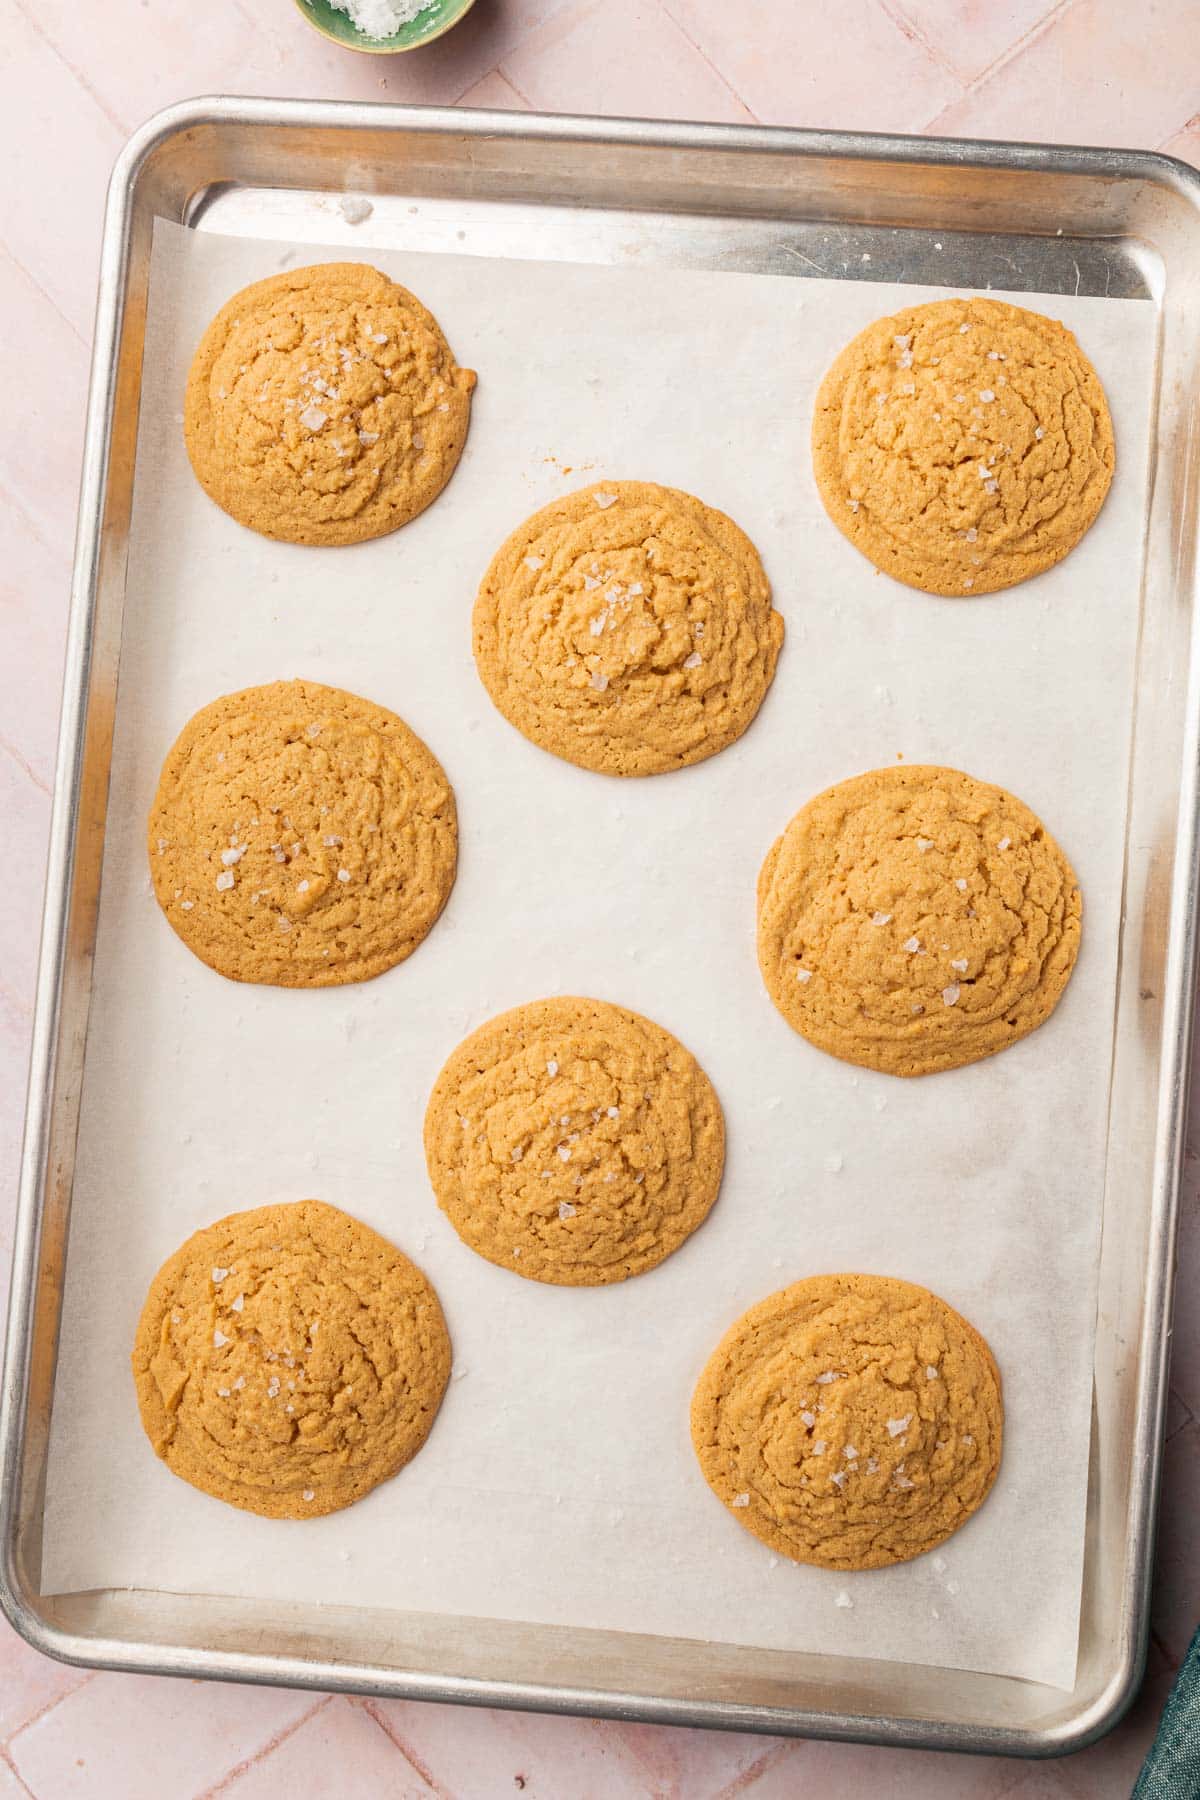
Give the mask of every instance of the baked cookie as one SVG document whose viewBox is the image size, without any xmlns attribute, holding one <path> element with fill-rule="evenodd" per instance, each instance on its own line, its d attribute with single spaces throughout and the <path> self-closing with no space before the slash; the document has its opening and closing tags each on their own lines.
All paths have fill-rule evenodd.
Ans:
<svg viewBox="0 0 1200 1800">
<path fill-rule="evenodd" d="M 1046 316 L 992 299 L 956 298 L 909 307 L 866 328 L 839 354 L 820 386 L 815 409 L 812 446 L 817 483 L 828 515 L 857 548 L 880 569 L 913 587 L 944 596 L 970 596 L 1006 588 L 1056 564 L 1078 543 L 1100 512 L 1116 463 L 1111 417 L 1099 378 L 1069 329 Z"/>
<path fill-rule="evenodd" d="M 192 1235 L 155 1275 L 137 1329 L 131 1361 L 142 1424 L 157 1455 L 180 1477 L 209 1495 L 270 1518 L 305 1518 L 340 1510 L 404 1467 L 424 1444 L 442 1400 L 451 1364 L 450 1342 L 437 1296 L 420 1270 L 385 1239 L 335 1207 L 307 1200 L 235 1213 Z"/>
<path fill-rule="evenodd" d="M 439 1075 L 427 1108 L 424 1135 L 428 1171 L 438 1202 L 465 1243 L 488 1260 L 531 1279 L 562 1285 L 603 1285 L 645 1272 L 667 1257 L 703 1222 L 718 1195 L 724 1158 L 724 1118 L 712 1085 L 691 1054 L 666 1030 L 631 1011 L 594 999 L 563 997 L 538 1001 L 508 1011 L 480 1027 L 454 1051 Z"/>
<path fill-rule="evenodd" d="M 755 547 L 730 519 L 684 492 L 644 482 L 605 482 L 578 491 L 538 511 L 505 541 L 485 573 L 473 612 L 474 654 L 481 678 L 498 710 L 532 742 L 579 766 L 616 776 L 650 775 L 709 758 L 741 736 L 756 715 L 773 677 L 784 629 Z"/>
<path fill-rule="evenodd" d="M 230 979 L 291 987 L 331 986 L 368 979 L 408 957 L 431 929 L 447 901 L 456 871 L 457 827 L 454 797 L 445 773 L 425 744 L 393 712 L 344 691 L 296 679 L 245 690 L 216 700 L 192 717 L 167 755 L 147 827 L 150 870 L 157 899 L 174 930 L 200 959 Z"/>
<path fill-rule="evenodd" d="M 801 1280 L 753 1306 L 726 1333 L 702 1373 L 691 1406 L 692 1439 L 705 1479 L 740 1524 L 777 1552 L 801 1562 L 844 1571 L 877 1568 L 909 1560 L 943 1543 L 979 1508 L 993 1485 L 1001 1459 L 1003 1409 L 999 1371 L 984 1339 L 957 1312 L 928 1290 L 904 1281 L 871 1275 L 837 1274 Z"/>
<path fill-rule="evenodd" d="M 758 879 L 758 957 L 763 979 L 776 1006 L 792 1027 L 820 1048 L 851 1063 L 906 1077 L 954 1068 L 1004 1049 L 1043 1023 L 1058 1003 L 1074 966 L 1081 936 L 1081 895 L 1071 864 L 1031 810 L 1005 790 L 952 769 L 897 765 L 861 775 L 822 792 L 800 809 L 768 853 Z"/>
<path fill-rule="evenodd" d="M 345 545 L 384 535 L 407 523 L 435 499 L 454 472 L 465 442 L 475 373 L 458 367 L 436 320 L 410 292 L 366 263 L 323 263 L 277 274 L 241 290 L 208 325 L 191 364 L 184 405 L 184 439 L 197 478 L 211 498 L 236 520 L 270 538 L 311 545 Z"/>
</svg>

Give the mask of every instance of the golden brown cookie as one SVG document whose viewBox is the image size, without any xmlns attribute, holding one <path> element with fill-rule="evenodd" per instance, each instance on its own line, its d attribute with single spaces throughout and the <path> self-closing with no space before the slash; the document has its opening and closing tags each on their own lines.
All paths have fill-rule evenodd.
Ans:
<svg viewBox="0 0 1200 1800">
<path fill-rule="evenodd" d="M 345 545 L 386 534 L 407 523 L 434 500 L 453 474 L 465 442 L 475 373 L 458 367 L 436 320 L 412 294 L 369 265 L 347 261 L 288 270 L 246 287 L 224 306 L 206 329 L 191 365 L 184 406 L 184 435 L 193 468 L 207 494 L 233 518 L 268 537 L 301 544 Z"/>
<path fill-rule="evenodd" d="M 874 1275 L 836 1274 L 801 1280 L 751 1307 L 727 1332 L 702 1372 L 690 1409 L 693 1442 L 705 1479 L 741 1525 L 774 1550 L 797 1561 L 844 1571 L 876 1568 L 908 1560 L 943 1543 L 980 1507 L 994 1483 L 1001 1459 L 1003 1416 L 1000 1375 L 986 1342 L 968 1322 L 932 1292 L 908 1282 Z"/>
<path fill-rule="evenodd" d="M 1067 555 L 1094 522 L 1108 491 L 1116 461 L 1112 423 L 1099 378 L 1068 328 L 1041 314 L 987 298 L 956 298 L 909 307 L 866 328 L 839 354 L 820 386 L 815 409 L 812 446 L 817 484 L 829 516 L 856 547 L 880 569 L 913 587 L 944 596 L 970 596 L 1005 588 L 1047 569 Z"/>
<path fill-rule="evenodd" d="M 802 807 L 772 846 L 758 879 L 758 958 L 770 997 L 791 1026 L 818 1047 L 846 1061 L 898 1075 L 920 1075 L 973 1062 L 1011 1045 L 1045 1021 L 1064 992 L 1080 947 L 1081 895 L 1071 864 L 1031 810 L 1004 790 L 947 767 L 895 766 L 859 775 L 821 793 Z"/>
<path fill-rule="evenodd" d="M 528 739 L 568 761 L 602 773 L 629 776 L 661 773 L 709 758 L 741 736 L 754 718 L 772 681 L 784 631 L 782 617 L 772 610 L 769 584 L 753 544 L 727 516 L 678 490 L 633 481 L 599 483 L 540 509 L 506 540 L 486 572 L 473 611 L 474 654 L 481 678 L 498 710 Z"/>
<path fill-rule="evenodd" d="M 424 1444 L 441 1402 L 451 1366 L 450 1342 L 437 1296 L 420 1270 L 384 1238 L 334 1206 L 309 1200 L 235 1213 L 194 1234 L 165 1262 L 153 1281 L 137 1329 L 131 1361 L 142 1423 L 156 1453 L 182 1480 L 234 1506 L 272 1518 L 307 1518 L 340 1510 L 404 1467 Z"/>
<path fill-rule="evenodd" d="M 634 1012 L 594 999 L 563 997 L 529 1003 L 490 1020 L 459 1045 L 440 1072 L 427 1108 L 424 1133 L 428 1170 L 439 1204 L 465 1242 L 486 1259 L 533 1280 L 565 1285 L 605 1285 L 650 1270 L 675 1250 L 703 1222 L 718 1195 L 724 1158 L 724 1120 L 713 1086 L 690 1053 L 669 1032 Z"/>
<path fill-rule="evenodd" d="M 456 870 L 457 828 L 454 795 L 440 763 L 397 715 L 347 692 L 298 679 L 245 690 L 220 698 L 193 715 L 166 757 L 148 824 L 149 865 L 157 899 L 176 933 L 208 966 L 235 980 L 293 987 L 328 986 L 369 979 L 408 957 L 431 929 L 447 901 Z"/>
</svg>

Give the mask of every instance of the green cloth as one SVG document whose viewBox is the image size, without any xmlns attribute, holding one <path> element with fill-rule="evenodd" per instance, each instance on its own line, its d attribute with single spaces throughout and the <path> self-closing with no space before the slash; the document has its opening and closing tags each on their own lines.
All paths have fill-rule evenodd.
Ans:
<svg viewBox="0 0 1200 1800">
<path fill-rule="evenodd" d="M 1163 1713 L 1158 1732 L 1131 1796 L 1131 1800 L 1200 1800 L 1200 1633 L 1198 1629 L 1181 1667 Z"/>
</svg>

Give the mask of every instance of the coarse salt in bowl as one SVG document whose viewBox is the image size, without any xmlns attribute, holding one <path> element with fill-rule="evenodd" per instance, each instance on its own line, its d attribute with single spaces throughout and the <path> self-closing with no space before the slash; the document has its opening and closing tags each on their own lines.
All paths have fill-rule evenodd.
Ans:
<svg viewBox="0 0 1200 1800">
<path fill-rule="evenodd" d="M 417 48 L 442 36 L 469 11 L 474 0 L 293 0 L 299 12 L 313 28 L 332 41 L 350 49 L 375 54 L 395 53 Z"/>
</svg>

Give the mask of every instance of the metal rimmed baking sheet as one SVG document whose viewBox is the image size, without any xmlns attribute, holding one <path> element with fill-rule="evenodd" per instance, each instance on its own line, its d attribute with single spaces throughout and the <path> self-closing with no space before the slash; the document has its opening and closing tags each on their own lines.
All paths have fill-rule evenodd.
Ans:
<svg viewBox="0 0 1200 1800">
<path fill-rule="evenodd" d="M 1164 328 L 1163 354 L 1169 367 L 1172 345 L 1162 268 L 1169 267 L 1169 257 L 1118 238 L 1114 175 L 1096 167 L 1091 182 L 1062 168 L 1057 186 L 1059 211 L 1079 186 L 1076 217 L 1069 217 L 1061 244 L 1050 229 L 1049 197 L 1038 188 L 1041 171 L 1031 167 L 1025 181 L 1010 166 L 1031 158 L 1031 153 L 990 153 L 1000 162 L 1007 155 L 1010 168 L 1004 180 L 982 160 L 964 171 L 956 169 L 956 188 L 935 156 L 925 165 L 932 172 L 921 190 L 916 167 L 906 160 L 915 147 L 903 147 L 903 154 L 893 148 L 891 161 L 875 140 L 858 145 L 858 158 L 853 155 L 853 145 L 831 160 L 831 140 L 791 137 L 789 134 L 700 133 L 689 150 L 678 132 L 645 127 L 555 126 L 544 138 L 541 126 L 521 136 L 511 121 L 496 127 L 493 121 L 472 141 L 467 195 L 448 193 L 456 144 L 466 140 L 451 129 L 414 130 L 411 135 L 412 159 L 404 167 L 409 179 L 402 205 L 418 207 L 413 219 L 428 215 L 430 233 L 451 233 L 466 228 L 464 208 L 479 211 L 485 231 L 540 244 L 543 256 L 555 253 L 546 246 L 555 244 L 566 260 L 578 255 L 584 232 L 619 261 L 625 244 L 629 260 L 645 259 L 648 241 L 655 239 L 666 261 L 712 266 L 760 268 L 767 253 L 764 246 L 790 240 L 790 247 L 836 273 L 839 250 L 873 242 L 874 250 L 856 250 L 860 256 L 870 253 L 875 267 L 887 268 L 891 276 L 931 278 L 920 258 L 946 254 L 946 244 L 956 245 L 961 235 L 981 253 L 970 271 L 953 264 L 940 278 L 981 286 L 989 257 L 1012 269 L 1026 260 L 1039 279 L 1027 284 L 1052 292 L 1074 282 L 1090 285 L 1093 271 L 1098 292 L 1140 293 L 1157 306 Z M 1161 1228 L 1170 1209 L 1171 1157 L 1174 1154 L 1176 1084 L 1161 1085 L 1164 1067 L 1149 1047 L 1155 1041 L 1153 1029 L 1147 1035 L 1148 1009 L 1170 1000 L 1174 989 L 1154 986 L 1153 979 L 1140 982 L 1137 992 L 1151 996 L 1137 1001 L 1131 1013 L 1118 1006 L 1114 1118 L 1120 1134 L 1109 1147 L 1110 1192 L 1114 1167 L 1128 1175 L 1137 1168 L 1144 1203 L 1137 1213 L 1155 1255 L 1162 1255 Z M 1013 1693 L 1013 1683 L 999 1683 L 989 1701 L 992 1715 L 970 1719 L 961 1715 L 971 1709 L 966 1700 L 960 1705 L 960 1718 L 946 1717 L 957 1703 L 921 1706 L 910 1684 L 920 1681 L 920 1670 L 879 1675 L 883 1665 L 859 1665 L 869 1703 L 820 1709 L 838 1717 L 814 1720 L 812 1707 L 803 1704 L 792 1707 L 792 1729 L 823 1729 L 921 1740 L 960 1741 L 957 1733 L 991 1726 L 1015 1729 L 1011 1747 L 1050 1747 L 1054 1726 L 1041 1724 L 1036 1742 L 1030 1728 L 1020 1729 L 1021 1701 Z M 766 1707 L 753 1716 L 766 1727 L 779 1728 L 782 1719 L 767 1699 L 767 1688 L 758 1687 L 759 1699 L 723 1701 L 715 1708 L 709 1697 L 733 1679 L 728 1670 L 737 1669 L 741 1696 L 756 1691 L 741 1654 L 695 1646 L 677 1648 L 690 1670 L 690 1696 L 662 1691 L 673 1679 L 662 1672 L 677 1652 L 664 1646 L 637 1645 L 637 1665 L 655 1677 L 638 1688 L 637 1707 L 642 1716 L 703 1718 L 708 1722 L 745 1722 L 744 1704 Z M 1141 900 L 1142 885 L 1153 866 L 1145 855 L 1147 817 L 1158 821 L 1157 857 L 1176 851 L 1186 860 L 1190 841 L 1173 835 L 1163 840 L 1162 756 L 1146 799 L 1150 811 L 1139 812 L 1139 760 L 1136 758 L 1130 811 L 1131 848 L 1128 875 L 1131 919 L 1137 920 L 1139 956 L 1153 931 L 1154 953 L 1161 956 L 1170 936 L 1164 927 L 1185 931 L 1186 919 L 1181 927 L 1180 903 L 1187 907 L 1190 888 L 1177 889 L 1173 919 L 1147 913 Z M 247 209 L 258 220 L 255 235 L 262 235 L 264 217 L 280 237 L 302 235 L 295 221 L 313 212 L 311 192 L 307 196 L 285 193 L 263 180 L 209 190 L 205 208 L 194 204 L 189 215 L 222 230 L 246 230 Z M 529 1679 L 531 1661 L 538 1662 L 537 1631 L 516 1628 L 510 1651 L 508 1696 L 552 1704 L 627 1705 L 627 1696 L 606 1701 L 602 1693 L 580 1698 L 578 1681 L 553 1683 L 556 1693 L 531 1691 L 548 1685 Z M 1150 1203 L 1155 1199 L 1153 1151 L 1144 1129 L 1130 1134 L 1122 1108 L 1134 1103 L 1134 1084 L 1125 1078 L 1122 1025 L 1130 1032 L 1128 1053 L 1144 1079 L 1153 1063 L 1156 1080 L 1149 1090 L 1143 1088 L 1135 1100 L 1139 1115 L 1144 1117 L 1146 1096 L 1165 1092 L 1162 1143 L 1159 1146 L 1157 1214 Z M 367 174 L 376 189 L 380 186 L 385 143 L 394 152 L 399 139 L 380 135 L 375 121 L 406 118 L 411 126 L 413 116 L 348 108 L 362 123 L 364 135 L 356 141 L 356 153 L 342 166 L 342 176 L 347 186 L 365 186 Z M 1091 1679 L 1094 1693 L 1098 1668 L 1103 1672 L 1103 1684 L 1125 1679 L 1136 1658 L 1137 1625 L 1127 1612 L 1117 1657 L 1102 1655 L 1089 1665 L 1091 1612 L 1100 1591 L 1095 1583 L 1085 1589 L 1084 1657 L 1080 1668 L 1084 1694 Z M 1153 659 L 1166 645 L 1158 640 L 1164 626 L 1178 629 L 1178 616 L 1155 612 L 1156 582 L 1165 572 L 1177 577 L 1177 567 L 1160 555 L 1151 517 L 1150 566 L 1139 663 L 1139 688 L 1144 675 L 1148 653 Z M 1102 1353 L 1127 1333 L 1129 1324 L 1112 1311 L 1112 1295 L 1101 1271 L 1101 1329 L 1097 1357 L 1097 1389 L 1102 1402 L 1108 1378 Z M 1124 189 L 1126 201 L 1138 201 L 1153 215 L 1157 206 L 1160 236 L 1169 235 L 1172 187 L 1154 158 L 1162 180 L 1156 188 L 1144 181 Z M 1098 1445 L 1094 1459 L 1093 1530 L 1100 1528 L 1105 1517 L 1105 1498 L 1111 1510 L 1117 1487 L 1111 1481 L 1098 1500 L 1094 1481 L 1103 1470 L 1109 1421 L 1120 1418 L 1119 1410 L 1098 1412 Z M 604 179 L 622 177 L 622 193 L 608 191 L 607 204 L 620 210 L 612 214 L 581 214 L 576 208 L 564 215 L 555 203 L 561 197 L 561 184 L 570 175 L 580 198 L 602 205 Z M 194 154 L 215 127 L 199 123 L 162 141 L 164 156 L 157 175 L 162 176 L 171 159 Z M 1017 255 L 1012 233 L 986 233 L 986 241 L 973 241 L 967 227 L 980 221 L 981 204 L 988 207 L 988 221 L 994 228 L 1006 207 L 1015 209 L 1022 251 L 1028 246 L 1028 256 Z M 856 205 L 861 212 L 873 203 L 877 221 L 852 232 L 845 223 L 818 216 L 845 204 L 853 173 L 858 177 Z M 584 1634 L 554 1666 L 582 1670 L 600 1667 L 606 1642 Z M 950 221 L 938 227 L 937 239 L 944 248 L 937 254 L 911 223 L 906 230 L 890 222 L 904 209 Z M 730 213 L 730 220 L 701 219 L 679 210 L 689 200 L 695 204 L 702 192 L 714 207 L 724 206 Z M 372 1668 L 370 1684 L 411 1692 L 412 1675 Z M 590 175 L 586 180 L 578 152 L 596 148 L 585 141 L 591 136 L 607 144 L 603 177 L 593 155 Z M 1157 708 L 1152 725 L 1139 707 L 1139 748 L 1147 742 L 1145 730 L 1165 730 L 1171 722 L 1169 706 Z M 448 1637 L 446 1655 L 441 1661 L 442 1692 L 462 1692 Z M 972 1678 L 939 1679 L 936 1692 L 962 1696 L 974 1693 Z M 339 109 L 311 109 L 303 129 L 298 117 L 294 150 L 303 142 L 314 114 L 349 120 Z M 247 125 L 229 120 L 227 150 L 237 141 L 240 154 L 256 134 L 247 137 Z M 1036 1704 L 1053 1721 L 1056 1709 L 1063 1718 L 1063 1700 L 1025 1698 L 1031 1715 Z M 1082 1730 L 1086 1709 L 1077 1692 L 1067 1708 L 1073 1730 Z M 1106 1213 L 1106 1248 L 1113 1229 L 1133 1227 L 1125 1212 Z M 627 203 L 646 200 L 652 192 L 659 208 L 651 227 L 643 211 Z M 1139 1365 L 1140 1379 L 1153 1386 L 1153 1342 Z M 296 1675 L 296 1669 L 277 1660 L 255 1671 L 262 1675 Z M 1182 742 L 1182 712 L 1174 717 L 1174 761 L 1168 765 L 1177 770 Z M 806 1659 L 787 1659 L 796 1665 L 786 1672 L 788 1681 L 800 1684 L 808 1666 Z M 830 1659 L 821 1659 L 820 1681 L 843 1677 Z M 222 1663 L 223 1672 L 235 1672 L 238 1652 L 231 1645 Z M 1103 250 L 1091 234 L 1105 225 L 1112 242 Z M 763 1681 L 768 1681 L 767 1666 L 777 1669 L 777 1653 L 757 1666 Z M 541 167 L 541 187 L 529 166 L 537 162 L 539 148 L 547 152 Z M 120 555 L 120 539 L 110 531 L 103 547 Z M 1126 957 L 1122 965 L 1122 983 L 1129 975 L 1129 926 L 1126 927 Z M 1139 1428 L 1152 1434 L 1153 1424 L 1143 1405 Z M 320 1656 L 312 1658 L 313 1673 L 306 1678 L 322 1681 Z M 110 630 L 116 621 L 111 603 L 106 617 L 95 620 Z M 293 176 L 303 168 L 303 155 L 289 161 Z M 319 1635 L 324 1621 L 308 1620 L 305 1628 Z M 883 245 L 891 240 L 896 260 L 886 261 Z M 991 196 L 979 192 L 979 179 L 986 173 Z M 918 1722 L 921 1711 L 940 1715 L 934 1722 Z M 683 182 L 679 170 L 686 153 L 689 179 Z M 1168 1042 L 1173 1056 L 1181 1039 L 1179 1031 Z M 790 212 L 796 216 L 781 228 L 778 214 Z M 1137 1503 L 1143 1507 L 1149 1496 L 1144 1482 Z M 1176 941 L 1176 956 L 1185 954 L 1186 940 Z M 1185 239 L 1184 210 L 1175 222 Z M 143 186 L 143 198 L 151 203 L 151 181 Z M 633 1652 L 629 1637 L 622 1637 L 623 1652 Z M 865 1709 L 874 1717 L 868 1726 L 860 1718 Z M 173 1609 L 166 1600 L 155 1603 L 159 1611 Z M 889 1697 L 907 1694 L 897 1705 L 889 1705 Z M 1035 216 L 1041 206 L 1049 215 L 1041 221 Z M 1183 195 L 1175 196 L 1180 209 L 1186 209 Z M 329 239 L 329 229 L 311 235 Z M 410 1649 L 408 1667 L 419 1658 Z M 346 151 L 347 138 L 333 141 Z M 706 155 L 699 157 L 700 140 L 704 141 Z M 512 197 L 524 185 L 524 198 Z M 117 1602 L 106 1615 L 115 1618 Z M 128 1597 L 120 1604 L 126 1611 L 130 1604 Z M 1044 232 L 1030 229 L 1042 223 Z M 699 1688 L 706 1697 L 694 1698 Z"/>
</svg>

